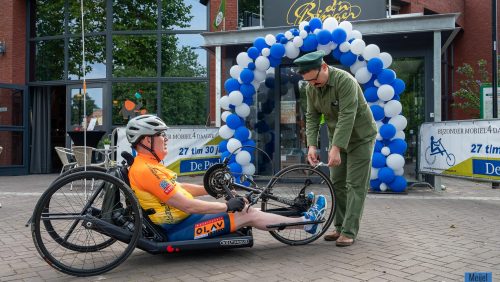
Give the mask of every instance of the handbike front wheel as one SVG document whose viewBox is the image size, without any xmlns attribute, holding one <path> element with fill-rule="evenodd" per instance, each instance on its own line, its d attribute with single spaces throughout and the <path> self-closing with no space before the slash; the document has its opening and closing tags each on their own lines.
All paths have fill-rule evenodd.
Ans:
<svg viewBox="0 0 500 282">
<path fill-rule="evenodd" d="M 280 171 L 274 176 L 269 185 L 269 197 L 263 197 L 261 209 L 266 212 L 278 214 L 290 217 L 301 217 L 311 206 L 314 203 L 306 198 L 311 192 L 317 197 L 321 195 L 325 196 L 327 203 L 324 215 L 324 222 L 317 225 L 316 233 L 312 234 L 306 232 L 302 225 L 293 229 L 289 227 L 280 231 L 270 231 L 270 234 L 280 242 L 291 245 L 303 245 L 314 241 L 320 237 L 327 231 L 333 220 L 336 208 L 335 201 L 336 197 L 332 182 L 323 172 L 311 166 L 303 164 L 290 166 Z"/>
<path fill-rule="evenodd" d="M 38 252 L 51 266 L 64 273 L 76 276 L 88 276 L 101 274 L 114 268 L 124 261 L 133 251 L 141 233 L 142 217 L 138 202 L 129 187 L 123 182 L 117 178 L 101 172 L 89 171 L 85 172 L 75 172 L 56 180 L 44 193 L 39 200 L 35 208 L 31 228 L 33 240 Z M 115 189 L 114 196 L 111 205 L 109 199 L 109 189 Z M 116 241 L 113 231 L 122 236 Z M 119 216 L 121 225 L 113 219 Z"/>
</svg>

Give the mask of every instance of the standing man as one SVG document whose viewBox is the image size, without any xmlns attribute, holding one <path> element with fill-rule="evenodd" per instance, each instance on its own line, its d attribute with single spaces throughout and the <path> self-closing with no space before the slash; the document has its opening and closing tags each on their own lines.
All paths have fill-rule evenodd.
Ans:
<svg viewBox="0 0 500 282">
<path fill-rule="evenodd" d="M 325 235 L 324 239 L 328 241 L 336 241 L 336 246 L 349 246 L 353 244 L 358 232 L 371 172 L 371 162 L 377 129 L 374 119 L 365 99 L 361 88 L 355 78 L 347 72 L 327 65 L 323 60 L 325 53 L 321 50 L 298 57 L 294 62 L 298 67 L 298 72 L 308 84 L 306 90 L 307 101 L 306 128 L 308 151 L 308 160 L 313 166 L 319 162 L 319 157 L 317 153 L 319 127 L 321 114 L 323 114 L 328 127 L 329 144 L 328 163 L 330 174 L 337 196 L 336 202 L 337 208 L 334 220 L 335 230 L 332 234 Z"/>
</svg>

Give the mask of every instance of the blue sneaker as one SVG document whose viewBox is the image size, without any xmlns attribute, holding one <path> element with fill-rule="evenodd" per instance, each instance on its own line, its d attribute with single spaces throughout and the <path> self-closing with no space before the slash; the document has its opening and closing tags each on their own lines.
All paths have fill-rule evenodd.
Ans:
<svg viewBox="0 0 500 282">
<path fill-rule="evenodd" d="M 306 220 L 309 221 L 318 221 L 324 219 L 324 215 L 327 207 L 327 204 L 326 197 L 322 195 L 319 195 L 316 200 L 315 204 L 309 208 L 309 209 L 304 215 Z M 318 224 L 311 224 L 307 225 L 304 225 L 304 230 L 309 233 L 311 234 L 315 234 L 317 230 Z"/>
</svg>

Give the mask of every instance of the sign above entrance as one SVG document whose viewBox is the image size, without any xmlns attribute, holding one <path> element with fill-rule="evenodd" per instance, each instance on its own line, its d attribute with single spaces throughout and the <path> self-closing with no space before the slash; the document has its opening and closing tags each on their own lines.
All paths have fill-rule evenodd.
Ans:
<svg viewBox="0 0 500 282">
<path fill-rule="evenodd" d="M 382 18 L 386 18 L 386 0 L 372 0 L 368 1 L 364 0 L 329 0 L 325 1 L 317 0 L 282 0 L 278 1 L 264 1 L 264 27 L 283 26 L 298 26 L 303 21 L 308 21 L 316 17 L 323 20 L 329 17 L 335 17 L 339 22 L 346 20 L 352 21 Z"/>
</svg>

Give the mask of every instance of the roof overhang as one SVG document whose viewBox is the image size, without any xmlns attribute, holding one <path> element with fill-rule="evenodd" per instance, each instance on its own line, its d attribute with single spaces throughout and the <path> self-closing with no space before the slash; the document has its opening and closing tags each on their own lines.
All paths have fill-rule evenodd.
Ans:
<svg viewBox="0 0 500 282">
<path fill-rule="evenodd" d="M 358 30 L 365 36 L 425 32 L 444 31 L 454 31 L 450 34 L 454 37 L 460 29 L 456 27 L 456 21 L 460 14 L 458 13 L 452 13 L 448 14 L 439 14 L 433 15 L 400 17 L 380 19 L 356 21 L 352 22 L 354 29 Z M 217 46 L 244 45 L 251 44 L 258 37 L 263 37 L 268 34 L 274 34 L 283 33 L 291 28 L 291 26 L 251 29 L 217 32 L 207 32 L 201 34 L 205 41 L 203 47 L 210 50 Z M 448 38 L 449 40 L 454 38 Z"/>
</svg>

